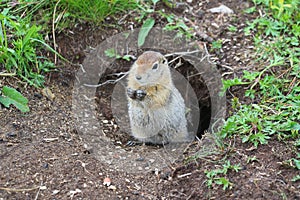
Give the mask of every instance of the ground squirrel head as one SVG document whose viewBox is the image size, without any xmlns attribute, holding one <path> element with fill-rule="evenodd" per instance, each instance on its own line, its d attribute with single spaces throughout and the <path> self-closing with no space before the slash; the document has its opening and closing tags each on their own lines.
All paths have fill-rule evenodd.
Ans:
<svg viewBox="0 0 300 200">
<path fill-rule="evenodd" d="M 142 86 L 154 85 L 161 84 L 168 84 L 171 80 L 170 70 L 166 59 L 163 55 L 158 52 L 152 51 L 147 51 L 138 57 L 138 58 L 130 69 L 129 78 L 132 82 L 134 80 L 136 83 Z"/>
</svg>

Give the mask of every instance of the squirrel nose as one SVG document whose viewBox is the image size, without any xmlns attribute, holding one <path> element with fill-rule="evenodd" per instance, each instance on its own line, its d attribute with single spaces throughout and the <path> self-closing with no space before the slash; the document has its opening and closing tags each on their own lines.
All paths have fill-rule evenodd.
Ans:
<svg viewBox="0 0 300 200">
<path fill-rule="evenodd" d="M 139 75 L 137 75 L 135 76 L 137 80 L 141 80 L 142 77 Z"/>
</svg>

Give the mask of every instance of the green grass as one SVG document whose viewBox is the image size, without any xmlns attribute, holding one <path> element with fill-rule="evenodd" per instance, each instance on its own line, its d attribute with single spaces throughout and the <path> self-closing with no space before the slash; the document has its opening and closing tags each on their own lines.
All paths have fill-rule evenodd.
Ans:
<svg viewBox="0 0 300 200">
<path fill-rule="evenodd" d="M 137 8 L 137 2 L 134 0 L 100 0 L 102 1 L 96 0 L 83 1 L 79 0 L 62 0 L 61 2 L 61 6 L 66 9 L 69 16 L 78 19 L 94 23 L 94 24 L 98 24 L 103 22 L 106 17 L 110 16 L 112 17 L 117 14 L 124 13 L 131 9 Z"/>
<path fill-rule="evenodd" d="M 75 24 L 73 23 L 87 22 L 91 23 L 95 25 L 101 25 L 105 18 L 109 16 L 112 17 L 125 13 L 129 10 L 134 9 L 138 7 L 137 1 L 133 0 L 89 0 L 85 1 L 77 0 L 59 0 L 54 1 L 50 0 L 20 0 L 17 4 L 13 5 L 8 3 L 5 5 L 8 7 L 12 7 L 12 14 L 20 16 L 20 15 L 24 15 L 25 18 L 29 18 L 33 21 L 46 26 L 42 27 L 47 30 L 47 26 L 53 22 L 55 23 L 57 29 L 69 28 Z"/>
<path fill-rule="evenodd" d="M 62 31 L 66 28 L 71 28 L 77 23 L 87 22 L 99 27 L 107 16 L 113 17 L 116 15 L 127 12 L 129 9 L 133 9 L 137 7 L 136 1 L 132 0 L 91 0 L 87 1 L 75 0 L 62 0 L 58 1 L 44 0 L 40 1 L 34 0 L 21 0 L 16 2 L 6 1 L 2 1 L 0 8 L 2 11 L 0 14 L 0 68 L 2 71 L 1 76 L 16 76 L 22 78 L 20 79 L 36 87 L 42 87 L 44 83 L 44 75 L 54 68 L 54 64 L 47 58 L 42 56 L 45 52 L 45 48 L 55 53 L 53 49 L 44 41 L 45 36 L 53 31 L 52 25 L 54 25 L 55 32 Z"/>
<path fill-rule="evenodd" d="M 296 0 L 283 1 L 277 0 L 253 0 L 255 6 L 245 12 L 256 12 L 259 10 L 265 14 L 252 21 L 248 22 L 248 27 L 245 28 L 245 35 L 252 34 L 256 49 L 257 59 L 254 64 L 258 68 L 243 72 L 243 77 L 223 81 L 224 85 L 224 90 L 237 85 L 241 85 L 246 88 L 245 96 L 256 103 L 248 104 L 241 104 L 238 98 L 233 98 L 232 103 L 233 113 L 227 120 L 220 134 L 222 138 L 230 137 L 236 135 L 240 136 L 243 142 L 248 142 L 253 143 L 255 147 L 262 144 L 266 144 L 270 138 L 275 138 L 279 140 L 290 140 L 294 142 L 295 148 L 299 147 L 300 133 L 300 49 L 299 40 L 300 42 L 300 2 Z M 293 163 L 294 168 L 299 169 L 299 154 L 297 157 L 297 150 L 295 150 L 295 157 L 290 159 Z"/>
<path fill-rule="evenodd" d="M 31 25 L 29 21 L 21 19 L 19 16 L 14 16 L 10 15 L 8 9 L 4 9 L 2 13 L 0 13 L 0 22 L 1 26 L 0 31 L 0 62 L 1 68 L 4 68 L 11 76 L 14 75 L 21 77 L 25 81 L 32 85 L 37 87 L 41 87 L 44 82 L 44 78 L 43 73 L 50 71 L 54 66 L 48 59 L 38 54 L 37 49 L 43 49 L 44 43 L 42 36 L 39 32 L 42 27 L 35 25 Z"/>
</svg>

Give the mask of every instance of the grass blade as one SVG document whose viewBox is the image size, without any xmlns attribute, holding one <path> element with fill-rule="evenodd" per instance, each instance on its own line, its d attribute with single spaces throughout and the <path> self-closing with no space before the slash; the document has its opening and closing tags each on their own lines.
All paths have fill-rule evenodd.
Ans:
<svg viewBox="0 0 300 200">
<path fill-rule="evenodd" d="M 149 18 L 145 20 L 143 24 L 141 29 L 140 30 L 138 37 L 138 45 L 139 47 L 143 45 L 148 34 L 154 25 L 155 23 L 155 19 L 151 18 Z"/>
</svg>

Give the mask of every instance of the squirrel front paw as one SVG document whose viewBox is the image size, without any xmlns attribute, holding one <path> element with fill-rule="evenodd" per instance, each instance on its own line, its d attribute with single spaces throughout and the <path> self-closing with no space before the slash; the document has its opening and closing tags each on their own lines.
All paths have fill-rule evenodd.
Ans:
<svg viewBox="0 0 300 200">
<path fill-rule="evenodd" d="M 136 99 L 136 90 L 130 89 L 132 88 L 127 88 L 127 95 L 132 99 Z"/>
<path fill-rule="evenodd" d="M 147 93 L 145 92 L 147 91 L 141 90 L 136 90 L 136 98 L 139 100 L 143 100 Z"/>
<path fill-rule="evenodd" d="M 134 90 L 130 88 L 127 88 L 127 94 L 130 98 L 135 100 L 135 99 L 139 100 L 143 100 L 147 93 L 145 92 L 147 91 L 141 90 Z"/>
</svg>

